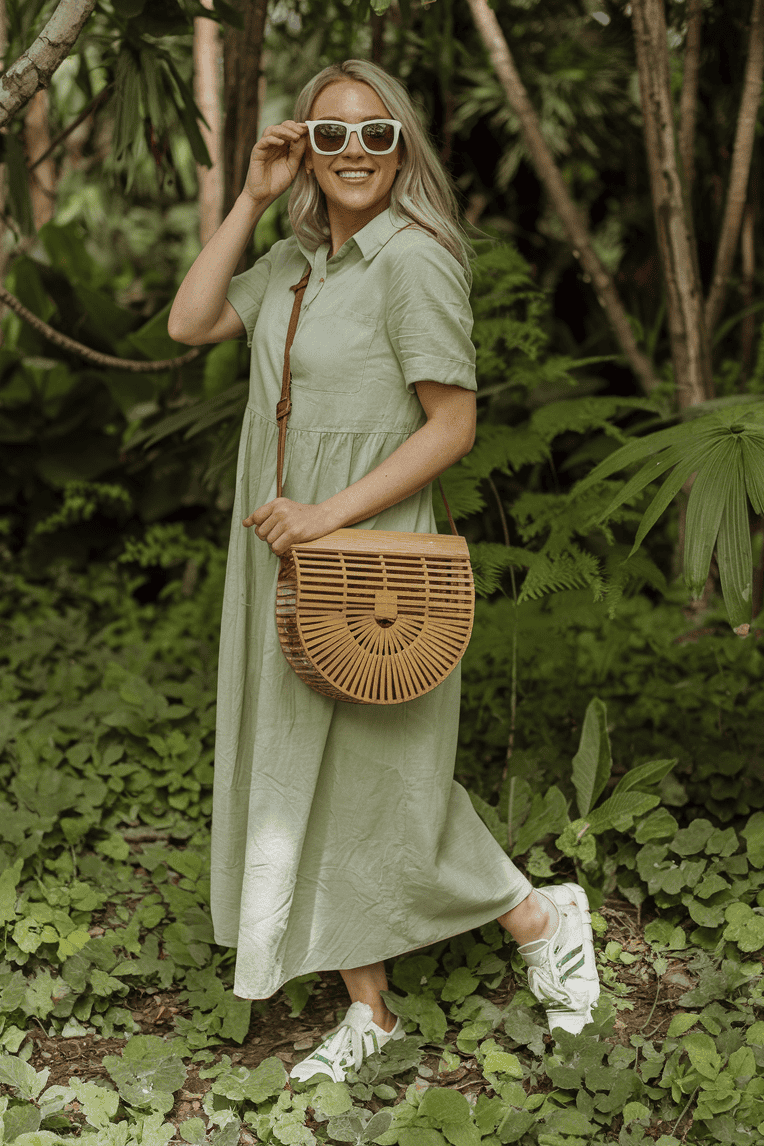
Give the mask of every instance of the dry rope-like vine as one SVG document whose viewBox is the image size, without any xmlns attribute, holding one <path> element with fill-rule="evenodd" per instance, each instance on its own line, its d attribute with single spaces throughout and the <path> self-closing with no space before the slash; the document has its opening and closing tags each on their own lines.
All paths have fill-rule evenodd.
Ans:
<svg viewBox="0 0 764 1146">
<path fill-rule="evenodd" d="M 197 357 L 201 352 L 199 348 L 195 348 L 183 355 L 176 358 L 154 361 L 130 360 L 103 354 L 79 343 L 56 330 L 26 308 L 17 298 L 0 286 L 0 300 L 30 325 L 52 342 L 63 349 L 67 350 L 92 363 L 104 367 L 124 370 L 137 373 L 147 373 L 161 371 L 185 365 Z"/>
</svg>

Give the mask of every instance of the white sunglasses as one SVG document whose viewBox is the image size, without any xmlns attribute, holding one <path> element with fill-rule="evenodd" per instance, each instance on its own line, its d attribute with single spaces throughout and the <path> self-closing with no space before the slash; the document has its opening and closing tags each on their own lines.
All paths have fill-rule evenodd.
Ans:
<svg viewBox="0 0 764 1146">
<path fill-rule="evenodd" d="M 398 121 L 387 119 L 380 119 L 351 124 L 341 121 L 326 120 L 304 121 L 308 127 L 311 145 L 314 150 L 323 154 L 332 154 L 342 152 L 347 145 L 351 132 L 355 131 L 363 149 L 369 154 L 384 155 L 391 153 L 396 148 L 402 124 Z"/>
</svg>

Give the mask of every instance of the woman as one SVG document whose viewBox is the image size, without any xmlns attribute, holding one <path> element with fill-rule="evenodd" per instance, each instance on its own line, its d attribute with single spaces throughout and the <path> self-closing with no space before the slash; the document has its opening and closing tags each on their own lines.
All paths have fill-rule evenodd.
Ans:
<svg viewBox="0 0 764 1146">
<path fill-rule="evenodd" d="M 403 1032 L 379 994 L 387 988 L 384 960 L 498 919 L 516 940 L 528 964 L 531 989 L 545 1004 L 551 1024 L 581 1030 L 599 993 L 586 895 L 572 883 L 535 892 L 494 840 L 453 778 L 459 707 L 459 670 L 426 696 L 394 707 L 335 703 L 301 683 L 281 653 L 273 615 L 279 557 L 293 545 L 363 521 L 365 528 L 434 532 L 430 482 L 472 448 L 475 423 L 474 351 L 470 339 L 468 246 L 458 227 L 453 193 L 403 86 L 370 62 L 352 60 L 321 71 L 300 93 L 292 120 L 267 128 L 252 152 L 246 184 L 230 213 L 191 267 L 172 306 L 168 328 L 176 341 L 197 345 L 246 336 L 252 348 L 251 390 L 242 433 L 222 624 L 212 843 L 212 911 L 217 943 L 238 947 L 234 992 L 245 998 L 266 998 L 297 974 L 339 968 L 352 1002 L 343 1023 L 291 1072 L 293 1081 L 323 1075 L 340 1081 L 348 1068 Z M 310 265 L 311 272 L 291 353 L 292 397 L 284 470 L 284 497 L 275 498 L 277 425 L 275 419 L 292 291 Z M 292 184 L 289 207 L 294 237 L 277 243 L 251 269 L 231 279 L 262 212 Z"/>
</svg>

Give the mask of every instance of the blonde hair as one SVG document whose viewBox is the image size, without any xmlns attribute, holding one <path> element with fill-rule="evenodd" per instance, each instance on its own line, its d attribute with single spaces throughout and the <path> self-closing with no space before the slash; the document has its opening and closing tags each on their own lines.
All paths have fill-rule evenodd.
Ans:
<svg viewBox="0 0 764 1146">
<path fill-rule="evenodd" d="M 353 59 L 326 68 L 306 84 L 296 100 L 293 117 L 296 122 L 305 122 L 318 93 L 331 83 L 349 79 L 364 83 L 373 89 L 385 105 L 391 118 L 402 123 L 403 162 L 391 190 L 391 208 L 395 214 L 424 228 L 458 260 L 471 279 L 469 261 L 473 254 L 472 248 L 459 223 L 457 200 L 450 180 L 422 124 L 405 86 L 377 65 L 365 60 Z M 302 164 L 294 181 L 288 203 L 289 215 L 294 234 L 311 251 L 329 240 L 330 234 L 325 198 L 315 177 Z"/>
</svg>

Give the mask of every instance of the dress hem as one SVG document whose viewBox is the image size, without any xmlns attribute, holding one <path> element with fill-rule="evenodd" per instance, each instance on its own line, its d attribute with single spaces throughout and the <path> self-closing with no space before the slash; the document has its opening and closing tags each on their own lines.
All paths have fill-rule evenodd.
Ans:
<svg viewBox="0 0 764 1146">
<path fill-rule="evenodd" d="M 447 935 L 441 935 L 415 947 L 407 946 L 371 960 L 371 962 L 382 962 L 424 949 L 445 940 L 452 939 L 469 931 L 485 926 L 507 912 L 518 906 L 535 888 L 527 881 L 528 890 L 521 889 L 522 894 L 516 893 L 511 898 L 511 902 L 496 914 L 481 922 L 477 922 L 471 926 Z M 279 983 L 270 994 L 261 996 L 240 995 L 234 990 L 235 997 L 248 1001 L 265 1001 L 273 997 L 286 983 L 299 976 L 314 973 L 324 973 L 353 969 L 360 964 L 355 963 L 350 967 L 303 967 Z M 237 946 L 235 945 L 218 943 L 216 939 L 216 944 L 222 946 Z"/>
</svg>

